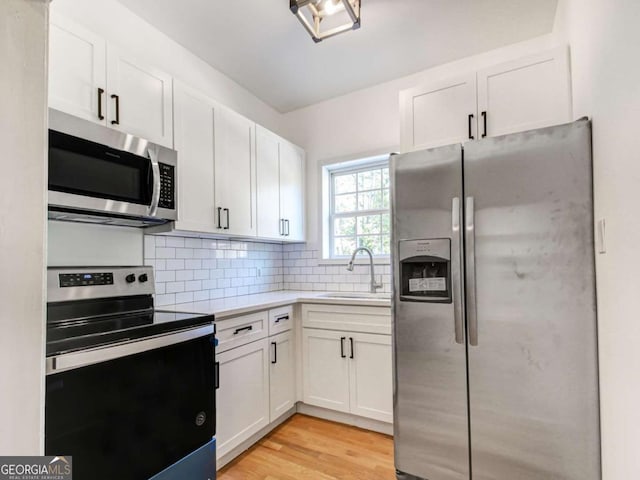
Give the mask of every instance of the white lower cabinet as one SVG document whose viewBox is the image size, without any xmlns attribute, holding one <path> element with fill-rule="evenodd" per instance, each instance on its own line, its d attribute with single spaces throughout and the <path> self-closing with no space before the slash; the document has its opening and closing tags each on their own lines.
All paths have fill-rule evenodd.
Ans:
<svg viewBox="0 0 640 480">
<path fill-rule="evenodd" d="M 269 424 L 270 420 L 269 403 L 269 342 L 267 338 L 231 349 L 216 356 L 219 366 L 219 388 L 216 393 L 216 421 L 217 457 L 220 458 Z"/>
<path fill-rule="evenodd" d="M 345 332 L 304 328 L 302 336 L 303 342 L 302 350 L 303 354 L 303 401 L 308 404 L 343 412 L 349 412 L 349 365 L 346 353 L 346 347 L 345 343 L 347 335 Z"/>
<path fill-rule="evenodd" d="M 295 380 L 295 359 L 294 336 L 292 330 L 269 337 L 270 351 L 270 373 L 269 377 L 270 385 L 270 421 L 273 422 L 292 408 L 296 403 Z"/>
<path fill-rule="evenodd" d="M 303 328 L 303 400 L 307 404 L 370 418 L 388 423 L 392 423 L 392 359 L 391 336 L 387 335 Z"/>
<path fill-rule="evenodd" d="M 386 422 L 392 422 L 393 416 L 392 365 L 392 347 L 391 336 L 373 334 L 349 333 L 350 349 L 349 375 L 350 383 L 350 413 Z"/>
</svg>

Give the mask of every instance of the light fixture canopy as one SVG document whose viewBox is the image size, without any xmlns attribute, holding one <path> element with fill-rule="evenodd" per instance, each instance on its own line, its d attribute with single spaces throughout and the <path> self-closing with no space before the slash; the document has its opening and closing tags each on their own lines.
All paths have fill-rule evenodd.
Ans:
<svg viewBox="0 0 640 480">
<path fill-rule="evenodd" d="M 360 28 L 361 22 L 360 8 L 361 6 L 361 0 L 290 0 L 290 10 L 297 17 L 316 43 L 344 32 Z M 343 15 L 346 23 L 330 28 L 324 31 L 321 30 L 322 23 L 325 18 L 338 14 Z M 305 16 L 305 8 L 308 13 Z"/>
</svg>

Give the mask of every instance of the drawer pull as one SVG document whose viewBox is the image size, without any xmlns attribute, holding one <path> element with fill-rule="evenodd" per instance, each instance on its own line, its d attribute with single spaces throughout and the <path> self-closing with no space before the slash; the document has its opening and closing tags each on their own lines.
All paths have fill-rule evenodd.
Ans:
<svg viewBox="0 0 640 480">
<path fill-rule="evenodd" d="M 282 321 L 289 320 L 289 315 L 285 315 L 287 316 L 278 317 L 275 321 L 276 324 Z"/>
<path fill-rule="evenodd" d="M 244 331 L 249 331 L 253 330 L 253 326 L 251 325 L 248 326 L 236 329 L 233 334 L 236 335 L 241 332 Z"/>
</svg>

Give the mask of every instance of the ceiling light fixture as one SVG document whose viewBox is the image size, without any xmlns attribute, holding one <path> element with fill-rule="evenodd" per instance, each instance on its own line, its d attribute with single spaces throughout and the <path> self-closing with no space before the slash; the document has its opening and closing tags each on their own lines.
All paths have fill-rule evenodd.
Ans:
<svg viewBox="0 0 640 480">
<path fill-rule="evenodd" d="M 360 28 L 360 8 L 361 0 L 290 0 L 290 10 L 297 17 L 316 43 L 344 32 Z M 339 14 L 345 17 L 345 23 L 334 26 L 324 31 L 321 31 L 322 22 L 328 17 Z"/>
</svg>

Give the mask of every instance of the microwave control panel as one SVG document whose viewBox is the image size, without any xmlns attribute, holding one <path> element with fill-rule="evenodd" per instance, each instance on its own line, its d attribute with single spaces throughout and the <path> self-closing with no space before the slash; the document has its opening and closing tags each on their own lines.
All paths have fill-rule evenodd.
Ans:
<svg viewBox="0 0 640 480">
<path fill-rule="evenodd" d="M 160 185 L 161 185 L 159 202 L 158 204 L 159 208 L 175 210 L 175 166 L 162 163 L 159 163 L 160 175 Z"/>
</svg>

